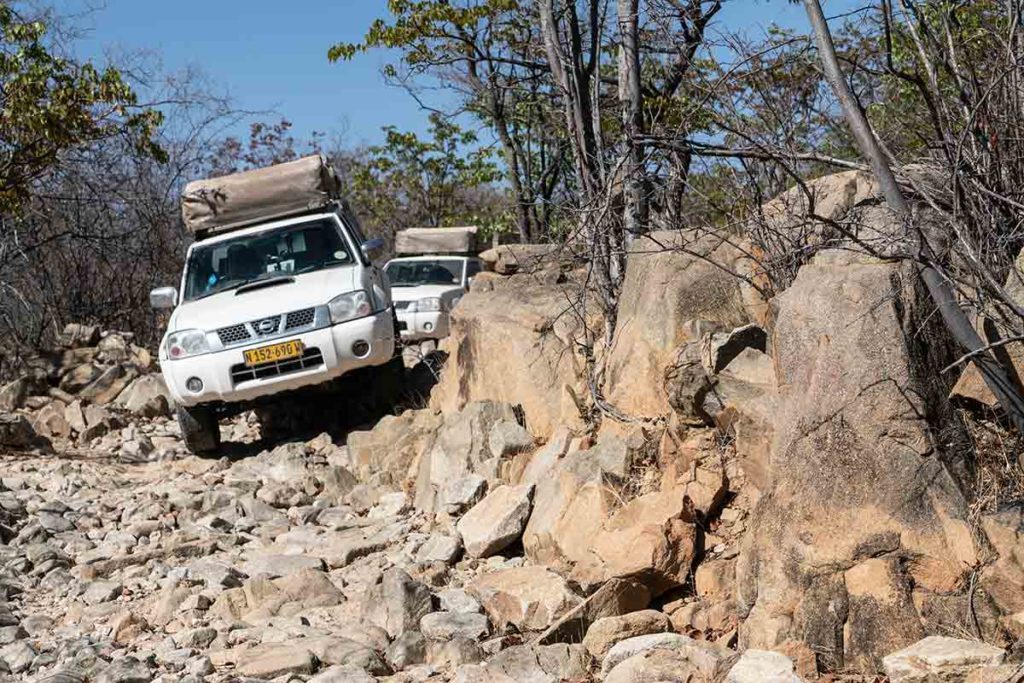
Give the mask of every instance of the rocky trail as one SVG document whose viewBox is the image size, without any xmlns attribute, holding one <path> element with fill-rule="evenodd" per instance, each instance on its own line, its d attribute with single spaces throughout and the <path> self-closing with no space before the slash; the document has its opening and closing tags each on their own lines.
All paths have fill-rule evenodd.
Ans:
<svg viewBox="0 0 1024 683">
<path fill-rule="evenodd" d="M 354 478 L 362 458 L 379 459 L 374 432 L 354 433 L 355 448 L 335 445 L 326 434 L 307 442 L 285 443 L 234 462 L 183 456 L 175 445 L 177 426 L 167 418 L 138 419 L 120 435 L 159 443 L 172 456 L 145 463 L 124 463 L 119 456 L 30 454 L 3 456 L 0 487 L 3 626 L 0 630 L 0 665 L 11 680 L 95 681 L 362 680 L 584 680 L 654 646 L 695 651 L 708 675 L 728 670 L 736 656 L 727 648 L 674 633 L 672 613 L 648 608 L 650 593 L 642 583 L 617 580 L 605 583 L 587 598 L 554 571 L 524 558 L 521 538 L 531 514 L 536 484 L 488 487 L 478 474 L 451 480 L 439 492 L 439 514 L 417 512 L 408 491 L 383 492 Z M 439 429 L 438 438 L 470 447 L 461 456 L 494 458 L 533 449 L 533 440 L 504 405 L 476 404 Z M 224 431 L 234 436 L 252 429 L 242 417 Z M 440 421 L 432 411 L 420 411 L 411 421 Z M 712 551 L 727 561 L 731 553 L 723 546 Z"/>
<path fill-rule="evenodd" d="M 525 457 L 534 465 L 563 449 L 562 459 L 580 467 L 583 452 L 598 459 L 602 479 L 613 484 L 629 469 L 629 445 L 614 439 L 597 448 L 563 435 L 538 448 L 507 406 L 480 402 L 445 420 L 428 409 L 386 419 L 374 432 L 353 432 L 346 447 L 325 434 L 307 442 L 287 442 L 235 461 L 196 458 L 176 446 L 176 424 L 166 417 L 138 418 L 117 435 L 158 443 L 170 457 L 130 464 L 117 455 L 20 454 L 0 458 L 0 598 L 0 668 L 5 680 L 128 682 L 153 681 L 586 681 L 798 681 L 793 659 L 776 652 L 734 650 L 736 633 L 729 586 L 746 513 L 742 498 L 726 494 L 729 468 L 695 467 L 685 500 L 709 508 L 731 497 L 702 534 L 703 557 L 690 589 L 652 600 L 652 588 L 685 575 L 691 559 L 666 554 L 664 522 L 678 512 L 662 492 L 639 493 L 619 509 L 615 526 L 595 540 L 605 565 L 560 576 L 558 553 L 588 541 L 586 497 L 572 509 L 553 510 L 552 483 L 525 473 L 520 484 L 489 487 L 486 478 L 468 471 L 433 487 L 429 474 L 412 490 L 384 491 L 383 481 L 409 463 L 404 459 L 429 440 L 463 463 Z M 963 654 L 964 643 L 953 640 L 960 657 L 1002 662 L 1002 651 L 982 644 Z M 242 417 L 224 429 L 226 436 L 252 436 L 254 426 Z M 377 445 L 401 432 L 410 440 L 387 452 Z M 413 506 L 425 496 L 434 496 L 435 515 Z M 707 434 L 689 447 L 718 451 Z M 361 468 L 372 483 L 358 481 Z"/>
<path fill-rule="evenodd" d="M 287 427 L 264 435 L 257 415 L 246 412 L 220 425 L 226 446 L 218 459 L 188 455 L 151 356 L 126 334 L 69 325 L 57 350 L 32 360 L 30 372 L 0 389 L 0 680 L 58 683 L 456 681 L 463 683 L 602 681 L 606 683 L 1019 682 L 1024 676 L 1024 510 L 998 470 L 1006 457 L 967 450 L 969 428 L 984 428 L 999 442 L 998 425 L 956 410 L 992 402 L 969 369 L 953 387 L 932 380 L 950 359 L 928 326 L 933 319 L 905 267 L 832 250 L 820 251 L 770 303 L 689 252 L 641 250 L 628 261 L 616 339 L 604 352 L 610 402 L 631 419 L 599 421 L 587 397 L 578 334 L 582 321 L 564 313 L 586 275 L 548 247 L 524 246 L 499 250 L 452 314 L 452 333 L 440 351 L 448 358 L 428 399 L 373 420 L 357 419 L 343 405 L 323 402 L 325 421 L 310 432 Z M 855 199 L 874 192 L 862 174 L 848 173 L 820 181 L 834 218 L 885 223 L 873 206 L 857 210 Z M 740 270 L 747 266 L 729 245 L 698 240 L 694 244 Z M 412 376 L 433 376 L 420 362 Z M 669 245 L 676 233 L 651 236 Z"/>
</svg>

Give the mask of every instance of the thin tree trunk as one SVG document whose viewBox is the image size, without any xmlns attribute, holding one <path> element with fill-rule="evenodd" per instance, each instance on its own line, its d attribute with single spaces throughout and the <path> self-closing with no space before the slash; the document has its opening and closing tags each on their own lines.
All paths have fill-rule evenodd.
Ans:
<svg viewBox="0 0 1024 683">
<path fill-rule="evenodd" d="M 640 141 L 644 133 L 640 73 L 638 26 L 639 0 L 619 0 L 617 5 L 620 41 L 619 78 L 619 95 L 621 106 L 626 151 L 627 155 L 626 176 L 622 187 L 625 200 L 624 221 L 625 237 L 627 241 L 645 230 L 648 220 L 642 145 Z"/>
<path fill-rule="evenodd" d="M 917 232 L 911 232 L 912 245 L 919 273 L 947 328 L 958 343 L 969 353 L 978 353 L 972 359 L 1008 417 L 1019 432 L 1024 433 L 1024 398 L 1004 367 L 988 352 L 978 352 L 986 346 L 962 309 L 958 306 L 955 293 L 949 283 L 931 264 L 935 262 L 935 256 L 925 236 Z M 861 153 L 868 161 L 890 208 L 899 215 L 908 227 L 913 227 L 912 210 L 902 192 L 865 115 L 843 75 L 827 23 L 818 0 L 804 0 L 804 4 L 814 32 L 825 76 L 839 100 L 844 115 Z"/>
</svg>

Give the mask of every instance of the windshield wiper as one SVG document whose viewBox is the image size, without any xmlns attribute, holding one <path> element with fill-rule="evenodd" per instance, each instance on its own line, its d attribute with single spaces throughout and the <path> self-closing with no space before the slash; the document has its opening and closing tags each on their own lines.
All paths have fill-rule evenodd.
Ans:
<svg viewBox="0 0 1024 683">
<path fill-rule="evenodd" d="M 287 275 L 268 278 L 254 278 L 246 281 L 234 288 L 236 296 L 245 292 L 272 286 L 294 282 L 294 277 Z"/>
</svg>

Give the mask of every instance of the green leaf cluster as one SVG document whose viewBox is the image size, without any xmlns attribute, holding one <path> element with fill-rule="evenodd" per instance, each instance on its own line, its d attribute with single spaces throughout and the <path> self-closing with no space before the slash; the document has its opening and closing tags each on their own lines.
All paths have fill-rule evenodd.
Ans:
<svg viewBox="0 0 1024 683">
<path fill-rule="evenodd" d="M 128 135 L 138 149 L 158 158 L 163 158 L 163 152 L 153 141 L 153 134 L 163 119 L 158 111 L 139 107 L 135 93 L 116 68 L 99 69 L 90 63 L 79 63 L 58 54 L 48 42 L 46 25 L 40 21 L 23 19 L 8 3 L 0 7 L 0 211 L 6 212 L 17 208 L 29 195 L 32 183 L 52 168 L 64 150 L 115 135 Z"/>
</svg>

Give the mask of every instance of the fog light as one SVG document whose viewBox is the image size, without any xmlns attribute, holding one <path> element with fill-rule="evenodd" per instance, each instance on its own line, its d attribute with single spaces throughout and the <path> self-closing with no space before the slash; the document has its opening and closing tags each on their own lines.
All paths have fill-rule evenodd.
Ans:
<svg viewBox="0 0 1024 683">
<path fill-rule="evenodd" d="M 433 328 L 433 324 L 429 322 L 425 322 L 427 323 L 424 323 L 424 330 L 428 332 L 432 330 Z"/>
<path fill-rule="evenodd" d="M 351 350 L 354 355 L 360 358 L 364 357 L 369 354 L 370 347 L 369 343 L 363 340 L 358 340 L 352 344 Z"/>
<path fill-rule="evenodd" d="M 188 390 L 194 393 L 200 393 L 203 389 L 204 385 L 201 379 L 197 377 L 190 377 L 186 382 L 186 386 Z"/>
</svg>

